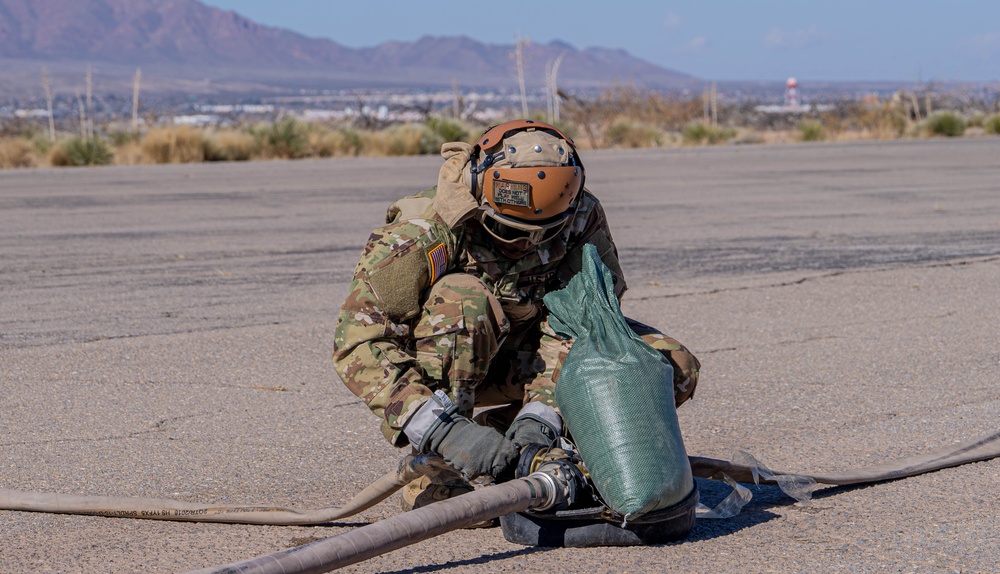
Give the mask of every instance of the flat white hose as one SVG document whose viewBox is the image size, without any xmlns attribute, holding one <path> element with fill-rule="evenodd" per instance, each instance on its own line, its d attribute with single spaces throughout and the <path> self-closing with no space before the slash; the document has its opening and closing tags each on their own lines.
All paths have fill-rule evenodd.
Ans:
<svg viewBox="0 0 1000 574">
<path fill-rule="evenodd" d="M 904 478 L 966 464 L 1000 457 L 1000 431 L 989 436 L 942 448 L 923 454 L 895 460 L 869 467 L 838 472 L 812 474 L 781 471 L 768 471 L 774 478 L 763 477 L 759 465 L 743 464 L 703 457 L 689 457 L 694 476 L 722 481 L 725 474 L 738 482 L 751 483 L 759 482 L 780 483 L 778 477 L 785 476 L 799 477 L 830 485 L 846 485 L 870 483 Z"/>
<path fill-rule="evenodd" d="M 240 506 L 225 506 L 186 502 L 168 499 L 85 496 L 0 489 L 0 509 L 11 510 L 160 520 L 270 525 L 309 525 L 322 524 L 352 516 L 383 501 L 409 482 L 432 471 L 437 464 L 433 457 L 408 455 L 401 460 L 397 471 L 386 474 L 364 489 L 344 505 L 313 510 L 254 505 Z"/>
</svg>

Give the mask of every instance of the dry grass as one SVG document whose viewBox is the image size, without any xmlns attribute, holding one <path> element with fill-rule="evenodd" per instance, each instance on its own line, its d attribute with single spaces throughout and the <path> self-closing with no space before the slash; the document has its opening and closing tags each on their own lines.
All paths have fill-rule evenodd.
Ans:
<svg viewBox="0 0 1000 574">
<path fill-rule="evenodd" d="M 823 114 L 821 122 L 826 131 L 833 134 L 842 134 L 846 132 L 853 132 L 853 136 L 847 136 L 853 139 L 897 139 L 904 136 L 911 125 L 904 108 L 892 102 L 886 102 L 875 104 L 853 103 L 838 114 L 832 113 Z M 842 139 L 838 135 L 832 139 Z"/>
<path fill-rule="evenodd" d="M 623 146 L 641 140 L 661 145 L 662 137 L 653 137 L 654 133 L 680 132 L 685 126 L 702 117 L 703 113 L 703 102 L 700 96 L 675 97 L 653 92 L 642 91 L 631 87 L 623 87 L 610 90 L 592 100 L 586 100 L 562 93 L 566 102 L 563 106 L 564 115 L 573 128 L 567 130 L 573 134 L 578 145 L 595 149 L 605 147 Z M 645 134 L 639 134 L 626 124 L 644 127 Z"/>
<path fill-rule="evenodd" d="M 423 153 L 424 131 L 422 127 L 411 124 L 406 124 L 379 131 L 362 133 L 362 154 L 368 156 L 392 156 L 415 155 Z"/>
<path fill-rule="evenodd" d="M 207 141 L 204 132 L 190 126 L 161 127 L 150 131 L 141 141 L 141 148 L 146 157 L 153 163 L 168 164 L 203 162 L 206 158 Z"/>
<path fill-rule="evenodd" d="M 206 139 L 205 160 L 210 161 L 246 161 L 253 159 L 258 147 L 257 141 L 250 133 L 230 130 L 214 132 Z"/>
<path fill-rule="evenodd" d="M 799 140 L 805 142 L 824 141 L 827 137 L 826 130 L 821 121 L 813 120 L 806 120 L 801 122 L 796 126 L 799 131 Z"/>
<path fill-rule="evenodd" d="M 34 144 L 26 138 L 20 137 L 4 138 L 0 139 L 0 169 L 19 168 L 26 168 L 38 166 L 39 160 Z"/>
<path fill-rule="evenodd" d="M 717 145 L 723 143 L 729 142 L 737 136 L 737 130 L 730 127 L 722 127 L 700 122 L 694 122 L 684 127 L 682 134 L 683 143 L 687 145 Z"/>
<path fill-rule="evenodd" d="M 620 118 L 609 126 L 602 138 L 608 148 L 637 148 L 660 147 L 669 139 L 664 132 L 654 127 L 629 118 Z"/>
<path fill-rule="evenodd" d="M 996 114 L 988 117 L 983 120 L 983 125 L 984 133 L 990 135 L 1000 135 L 1000 114 Z"/>
<path fill-rule="evenodd" d="M 255 157 L 262 159 L 299 159 L 310 155 L 307 126 L 291 117 L 284 117 L 276 122 L 269 124 L 258 124 L 250 127 L 247 132 L 254 137 L 256 141 Z"/>
<path fill-rule="evenodd" d="M 364 144 L 362 137 L 359 132 L 345 128 L 338 129 L 314 129 L 310 131 L 308 138 L 309 145 L 317 157 L 324 157 L 355 156 L 360 155 Z"/>
<path fill-rule="evenodd" d="M 686 145 L 725 145 L 790 143 L 800 141 L 835 141 L 880 140 L 962 134 L 962 121 L 967 125 L 964 136 L 1000 134 L 1000 114 L 978 111 L 962 114 L 938 105 L 931 116 L 911 98 L 900 97 L 887 101 L 838 101 L 829 112 L 792 116 L 760 114 L 743 104 L 721 102 L 715 109 L 701 93 L 679 96 L 622 87 L 586 100 L 563 93 L 563 121 L 556 123 L 581 149 L 671 147 Z M 27 167 L 38 165 L 87 165 L 108 163 L 112 148 L 116 164 L 173 163 L 365 156 L 395 156 L 438 153 L 443 142 L 474 139 L 485 126 L 432 117 L 423 122 L 368 129 L 306 122 L 287 116 L 273 122 L 238 128 L 159 127 L 143 135 L 110 133 L 89 143 L 72 136 L 48 148 L 37 136 L 38 130 L 29 125 L 20 125 L 12 137 L 0 139 L 0 168 Z"/>
<path fill-rule="evenodd" d="M 113 163 L 117 165 L 133 165 L 148 164 L 150 162 L 142 148 L 141 143 L 136 141 L 127 141 L 116 146 Z"/>
</svg>

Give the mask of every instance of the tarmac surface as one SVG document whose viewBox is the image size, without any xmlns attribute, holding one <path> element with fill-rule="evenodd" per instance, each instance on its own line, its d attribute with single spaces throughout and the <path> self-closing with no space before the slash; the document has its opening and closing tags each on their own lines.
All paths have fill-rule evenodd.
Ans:
<svg viewBox="0 0 1000 574">
<path fill-rule="evenodd" d="M 0 488 L 88 495 L 163 497 L 208 503 L 319 507 L 340 504 L 395 466 L 401 453 L 383 441 L 375 418 L 339 381 L 329 360 L 336 317 L 363 242 L 392 200 L 434 184 L 440 159 L 421 157 L 0 172 Z M 587 152 L 588 185 L 605 203 L 630 287 L 622 305 L 626 314 L 667 331 L 688 345 L 704 364 L 697 396 L 678 411 L 688 453 L 726 459 L 743 449 L 777 470 L 822 472 L 868 465 L 997 432 L 1000 406 L 1000 138 Z M 506 541 L 499 529 L 457 531 L 344 569 L 357 572 L 1000 572 L 1000 459 L 872 486 L 821 490 L 809 504 L 797 504 L 774 487 L 753 488 L 754 499 L 736 519 L 699 521 L 687 542 L 660 546 L 576 549 L 523 547 Z M 400 513 L 397 496 L 349 520 L 320 527 L 275 527 L 167 522 L 0 511 L 0 572 L 181 572 L 251 558 L 323 538 Z M 698 481 L 709 506 L 727 495 L 728 487 Z"/>
</svg>

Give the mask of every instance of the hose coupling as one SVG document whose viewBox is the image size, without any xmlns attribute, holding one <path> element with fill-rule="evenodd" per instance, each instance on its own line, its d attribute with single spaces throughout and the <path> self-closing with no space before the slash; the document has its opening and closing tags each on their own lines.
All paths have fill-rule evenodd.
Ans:
<svg viewBox="0 0 1000 574">
<path fill-rule="evenodd" d="M 586 479 L 580 469 L 567 459 L 556 459 L 543 462 L 529 477 L 538 479 L 544 483 L 548 494 L 545 499 L 532 507 L 532 511 L 562 510 L 572 505 L 581 489 L 586 485 Z"/>
</svg>

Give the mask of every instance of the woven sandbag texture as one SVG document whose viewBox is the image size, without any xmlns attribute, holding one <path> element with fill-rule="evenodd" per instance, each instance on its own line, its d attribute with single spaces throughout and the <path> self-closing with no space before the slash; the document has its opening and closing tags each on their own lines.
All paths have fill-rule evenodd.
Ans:
<svg viewBox="0 0 1000 574">
<path fill-rule="evenodd" d="M 609 508 L 629 519 L 676 504 L 690 494 L 694 485 L 678 422 L 674 403 L 672 366 L 628 327 L 614 292 L 611 273 L 603 263 L 592 245 L 585 245 L 582 269 L 564 289 L 545 295 L 544 302 L 550 313 L 549 323 L 558 334 L 575 339 L 562 368 L 555 394 L 557 405 L 588 469 L 595 486 Z"/>
</svg>

